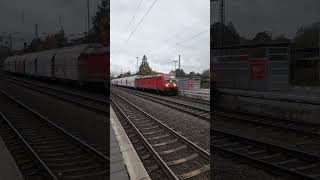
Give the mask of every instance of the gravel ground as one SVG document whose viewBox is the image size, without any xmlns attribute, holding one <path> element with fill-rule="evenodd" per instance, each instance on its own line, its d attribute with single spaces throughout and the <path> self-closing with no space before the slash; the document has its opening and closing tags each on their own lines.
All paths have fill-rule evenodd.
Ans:
<svg viewBox="0 0 320 180">
<path fill-rule="evenodd" d="M 138 135 L 135 135 L 135 131 L 130 128 L 132 127 L 121 118 L 124 118 L 120 115 L 122 117 L 118 117 L 129 138 L 137 152 L 139 156 L 140 157 L 151 155 L 147 149 L 142 142 L 142 141 L 139 140 Z M 140 158 L 148 173 L 149 173 L 149 176 L 153 179 L 165 179 L 166 176 L 159 166 L 158 169 L 153 169 L 156 164 L 157 164 L 154 159 L 155 158 L 148 158 L 146 159 Z M 115 109 L 116 114 L 118 114 L 118 111 Z M 144 147 L 143 149 L 138 149 L 139 146 L 139 148 Z"/>
<path fill-rule="evenodd" d="M 208 110 L 210 109 L 210 105 L 209 107 L 208 105 L 194 102 L 183 99 L 182 99 L 175 98 L 178 96 L 175 96 L 160 95 L 153 93 L 143 92 L 144 93 L 152 96 L 159 97 L 159 98 L 171 101 L 173 101 L 183 104 L 192 106 Z M 117 88 L 126 90 L 134 92 L 138 90 L 135 90 L 124 88 L 117 87 Z M 137 91 L 141 93 L 142 93 L 141 91 Z"/>
<path fill-rule="evenodd" d="M 32 78 L 27 78 L 16 76 L 11 76 L 14 78 L 20 79 L 24 81 L 29 81 L 33 83 L 37 83 L 37 84 L 46 86 L 54 88 L 61 89 L 81 94 L 95 98 L 99 98 L 104 99 L 106 97 L 105 93 L 98 93 L 90 92 L 89 90 L 85 89 L 81 90 L 76 88 L 73 88 L 69 85 L 64 85 L 60 83 L 61 84 L 54 82 L 43 82 L 38 80 L 30 79 Z"/>
<path fill-rule="evenodd" d="M 227 157 L 223 157 L 219 155 L 215 154 L 212 153 L 211 155 L 213 158 L 213 166 L 211 162 L 212 169 L 211 167 L 211 178 L 209 179 L 220 180 L 283 180 L 282 178 L 269 174 L 269 173 L 259 169 L 252 167 L 249 166 L 245 164 L 242 164 Z"/>
<path fill-rule="evenodd" d="M 109 149 L 109 139 L 107 135 L 109 134 L 109 128 L 106 127 L 110 124 L 109 123 L 108 117 L 95 113 L 80 107 L 43 94 L 18 86 L 8 83 L 5 81 L 0 81 L 0 88 L 20 101 L 38 112 L 66 130 L 76 136 L 93 146 L 106 155 L 106 150 Z"/>
<path fill-rule="evenodd" d="M 245 137 L 264 142 L 270 143 L 284 147 L 309 153 L 316 154 L 320 155 L 320 137 L 316 138 L 317 137 L 310 137 L 298 135 L 292 132 L 288 132 L 270 128 L 266 128 L 264 125 L 249 124 L 239 121 L 225 120 L 225 118 L 220 118 L 215 118 L 214 128 L 220 130 Z"/>
<path fill-rule="evenodd" d="M 117 91 L 119 95 L 123 96 L 127 99 L 130 99 L 131 102 L 139 107 L 154 117 L 158 119 L 168 126 L 181 133 L 181 135 L 198 145 L 205 150 L 209 151 L 210 126 L 209 122 L 192 116 L 170 108 L 164 106 L 156 103 L 121 91 Z"/>
</svg>

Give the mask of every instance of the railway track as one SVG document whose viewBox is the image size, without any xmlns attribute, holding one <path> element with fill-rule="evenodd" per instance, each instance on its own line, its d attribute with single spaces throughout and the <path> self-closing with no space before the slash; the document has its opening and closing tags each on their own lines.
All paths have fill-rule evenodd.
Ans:
<svg viewBox="0 0 320 180">
<path fill-rule="evenodd" d="M 135 91 L 122 88 L 115 88 L 119 91 L 130 93 L 130 94 L 141 97 L 166 106 L 189 114 L 194 116 L 198 118 L 204 119 L 209 121 L 210 119 L 210 109 L 202 108 L 197 107 L 197 106 L 179 102 L 176 101 L 165 97 L 155 96 L 157 95 L 152 95 L 148 93 L 144 93 L 139 91 Z"/>
<path fill-rule="evenodd" d="M 220 109 L 213 111 L 213 115 L 216 117 L 224 117 L 226 121 L 227 120 L 234 120 L 241 121 L 254 124 L 261 125 L 268 127 L 275 128 L 282 130 L 290 131 L 295 133 L 309 136 L 318 137 L 320 136 L 320 125 L 314 124 L 315 123 L 301 122 L 288 120 L 271 118 L 255 115 L 239 112 L 234 112 L 226 110 L 218 110 Z"/>
<path fill-rule="evenodd" d="M 198 99 L 194 99 L 180 96 L 173 96 L 172 99 L 183 100 L 183 101 L 187 101 L 199 104 L 210 106 L 210 101 L 202 100 Z"/>
<path fill-rule="evenodd" d="M 1 126 L 0 131 L 1 136 L 16 162 L 25 179 L 88 179 L 107 179 L 107 170 L 109 166 L 109 159 L 103 154 L 97 151 L 92 147 L 74 136 L 28 107 L 14 98 L 2 91 L 0 91 L 0 104 L 1 108 L 0 117 Z"/>
<path fill-rule="evenodd" d="M 152 157 L 157 162 L 157 166 L 152 168 L 145 166 L 149 174 L 151 174 L 156 170 L 161 170 L 166 176 L 159 179 L 209 179 L 210 162 L 210 154 L 202 149 L 173 130 L 138 107 L 121 96 L 112 91 L 111 96 L 111 103 L 121 121 L 126 132 L 134 132 L 134 134 L 129 135 L 133 144 L 139 143 L 144 145 L 136 148 L 138 152 L 142 150 L 148 150 L 148 153 L 140 158 L 144 161 Z"/>
<path fill-rule="evenodd" d="M 240 159 L 250 164 L 254 163 L 254 164 L 274 173 L 290 179 L 311 179 L 313 180 L 320 179 L 320 157 L 302 152 L 293 150 L 262 142 L 256 141 L 216 130 L 211 129 L 211 145 L 214 149 L 215 152 L 231 155 L 238 159 Z"/>
<path fill-rule="evenodd" d="M 55 88 L 38 84 L 32 82 L 6 76 L 1 75 L 0 78 L 10 82 L 24 87 L 41 93 L 44 94 L 54 97 L 67 102 L 72 103 L 95 112 L 103 114 L 108 116 L 109 112 L 107 106 L 108 101 L 107 103 L 106 97 L 104 100 L 102 99 L 92 97 L 78 93 L 73 92 L 59 88 Z"/>
</svg>

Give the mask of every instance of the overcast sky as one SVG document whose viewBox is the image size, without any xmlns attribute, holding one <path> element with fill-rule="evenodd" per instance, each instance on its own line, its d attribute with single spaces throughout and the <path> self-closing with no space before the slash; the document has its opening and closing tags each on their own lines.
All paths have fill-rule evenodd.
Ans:
<svg viewBox="0 0 320 180">
<path fill-rule="evenodd" d="M 258 32 L 262 31 L 267 30 L 272 32 L 274 36 L 284 34 L 291 38 L 296 32 L 298 27 L 302 25 L 309 25 L 317 21 L 320 21 L 320 0 L 225 0 L 225 7 L 226 21 L 227 23 L 231 21 L 235 26 L 236 30 L 243 36 L 251 38 Z M 211 3 L 211 23 L 218 20 L 218 3 Z"/>
<path fill-rule="evenodd" d="M 86 0 L 0 0 L 0 36 L 8 36 L 8 34 L 2 32 L 18 32 L 21 34 L 16 34 L 13 43 L 14 47 L 19 48 L 23 48 L 23 42 L 16 39 L 17 38 L 24 38 L 29 41 L 34 37 L 35 25 L 38 23 L 39 33 L 53 33 L 57 32 L 60 28 L 59 23 L 59 16 L 61 16 L 61 22 L 65 31 L 65 33 L 69 34 L 74 33 L 82 33 L 86 31 L 87 21 L 86 22 L 87 13 L 87 9 Z M 98 0 L 90 0 L 90 16 L 94 16 L 97 9 L 97 3 L 101 1 Z M 1 46 L 5 42 L 0 42 Z M 23 15 L 24 13 L 24 20 L 22 19 Z"/>
<path fill-rule="evenodd" d="M 210 24 L 210 0 L 204 0 L 199 1 L 191 0 L 158 0 L 127 43 L 125 43 L 131 33 L 155 0 L 111 0 L 111 68 L 111 72 L 115 74 L 119 74 L 122 68 L 122 72 L 130 71 L 136 73 L 136 56 L 141 61 L 142 56 L 145 54 L 152 69 L 158 72 L 163 72 L 167 73 L 174 68 L 173 60 L 178 60 L 178 55 L 181 54 L 181 67 L 188 73 L 191 71 L 200 72 L 209 68 L 210 60 L 209 52 Z M 133 16 L 135 17 L 132 22 Z"/>
</svg>

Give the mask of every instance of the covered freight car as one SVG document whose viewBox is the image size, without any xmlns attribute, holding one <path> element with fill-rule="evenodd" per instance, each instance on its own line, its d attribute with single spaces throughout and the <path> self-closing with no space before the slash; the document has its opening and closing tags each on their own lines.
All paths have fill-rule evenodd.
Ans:
<svg viewBox="0 0 320 180">
<path fill-rule="evenodd" d="M 15 73 L 54 80 L 58 80 L 75 82 L 80 85 L 87 84 L 95 84 L 104 85 L 107 81 L 107 76 L 109 73 L 109 53 L 106 47 L 99 44 L 82 44 L 79 45 L 44 51 L 9 57 L 5 60 L 5 65 L 4 70 L 8 72 Z"/>
</svg>

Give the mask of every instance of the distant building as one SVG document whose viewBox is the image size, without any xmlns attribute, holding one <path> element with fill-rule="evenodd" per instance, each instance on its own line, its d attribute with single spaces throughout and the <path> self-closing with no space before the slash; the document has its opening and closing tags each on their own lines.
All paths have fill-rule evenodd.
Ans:
<svg viewBox="0 0 320 180">
<path fill-rule="evenodd" d="M 293 52 L 293 65 L 292 70 L 295 82 L 299 82 L 309 83 L 311 82 L 320 81 L 320 57 L 319 48 L 305 48 L 303 49 L 298 49 Z"/>
</svg>

